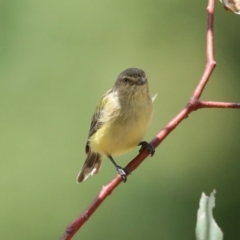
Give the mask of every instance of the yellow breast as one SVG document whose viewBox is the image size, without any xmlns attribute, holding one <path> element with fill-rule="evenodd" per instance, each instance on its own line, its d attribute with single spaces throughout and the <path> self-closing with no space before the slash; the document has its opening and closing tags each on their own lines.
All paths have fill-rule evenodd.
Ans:
<svg viewBox="0 0 240 240">
<path fill-rule="evenodd" d="M 138 104 L 135 104 L 127 107 L 118 109 L 114 114 L 115 117 L 106 119 L 106 120 L 102 127 L 94 134 L 89 138 L 90 148 L 95 152 L 97 152 L 103 155 L 119 155 L 124 153 L 130 150 L 139 144 L 143 138 L 151 121 L 153 109 L 152 104 L 151 98 L 150 97 L 143 101 Z"/>
</svg>

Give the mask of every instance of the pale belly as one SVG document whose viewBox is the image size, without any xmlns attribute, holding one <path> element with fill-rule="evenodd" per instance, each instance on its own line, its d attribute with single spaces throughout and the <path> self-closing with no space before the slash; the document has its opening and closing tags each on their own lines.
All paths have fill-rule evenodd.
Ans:
<svg viewBox="0 0 240 240">
<path fill-rule="evenodd" d="M 113 156 L 120 155 L 131 150 L 133 148 L 137 146 L 143 138 L 151 121 L 152 115 L 152 108 L 150 107 L 141 111 L 137 114 L 133 112 L 129 114 L 128 118 L 120 117 L 116 120 L 105 124 L 89 139 L 90 147 L 94 152 L 97 152 L 103 155 L 111 155 Z"/>
</svg>

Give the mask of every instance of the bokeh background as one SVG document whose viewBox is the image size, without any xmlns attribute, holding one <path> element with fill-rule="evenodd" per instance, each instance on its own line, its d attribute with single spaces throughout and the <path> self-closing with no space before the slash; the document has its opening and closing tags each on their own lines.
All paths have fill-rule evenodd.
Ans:
<svg viewBox="0 0 240 240">
<path fill-rule="evenodd" d="M 1 239 L 15 240 L 20 239 L 58 239 L 64 231 L 66 226 L 76 218 L 90 203 L 96 196 L 103 185 L 108 183 L 117 173 L 110 162 L 106 160 L 99 175 L 92 177 L 79 186 L 75 182 L 75 178 L 85 159 L 85 142 L 94 108 L 100 97 L 112 86 L 119 72 L 129 67 L 139 67 L 144 69 L 149 76 L 150 90 L 152 94 L 159 93 L 154 105 L 155 111 L 153 121 L 145 139 L 149 140 L 185 106 L 205 67 L 206 1 L 150 1 L 128 0 L 116 1 L 104 0 L 100 1 L 52 0 L 35 1 L 25 0 L 13 1 L 5 0 L 0 3 L 0 164 L 0 219 Z M 148 158 L 129 178 L 127 184 L 121 184 L 73 239 L 120 239 L 132 240 L 155 239 L 181 240 L 195 239 L 195 227 L 197 210 L 201 193 L 209 194 L 215 188 L 217 191 L 214 215 L 225 235 L 225 239 L 240 239 L 240 110 L 205 109 L 191 114 L 158 148 L 153 158 Z M 218 65 L 202 97 L 205 100 L 232 101 L 240 102 L 240 71 L 239 67 L 240 45 L 240 17 L 225 11 L 220 3 L 216 0 L 215 29 L 215 52 Z M 124 166 L 138 153 L 137 149 L 116 159 L 120 165 Z"/>
</svg>

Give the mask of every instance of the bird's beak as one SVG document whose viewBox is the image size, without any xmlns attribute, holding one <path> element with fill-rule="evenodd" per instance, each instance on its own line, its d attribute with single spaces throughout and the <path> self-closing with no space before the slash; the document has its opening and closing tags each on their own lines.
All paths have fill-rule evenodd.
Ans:
<svg viewBox="0 0 240 240">
<path fill-rule="evenodd" d="M 146 79 L 144 78 L 140 78 L 136 81 L 136 85 L 142 85 L 146 84 Z"/>
</svg>

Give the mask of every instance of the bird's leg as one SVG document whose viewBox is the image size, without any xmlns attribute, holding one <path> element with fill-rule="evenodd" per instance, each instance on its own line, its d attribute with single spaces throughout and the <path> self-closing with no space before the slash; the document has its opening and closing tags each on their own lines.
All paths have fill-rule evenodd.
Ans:
<svg viewBox="0 0 240 240">
<path fill-rule="evenodd" d="M 111 155 L 107 155 L 108 159 L 109 158 L 116 168 L 118 172 L 121 176 L 124 183 L 127 181 L 127 176 L 128 172 L 127 170 L 123 168 L 118 165 L 117 164 L 114 160 Z"/>
<path fill-rule="evenodd" d="M 138 146 L 142 146 L 143 147 L 138 151 L 140 152 L 142 148 L 145 148 L 150 152 L 150 156 L 152 157 L 153 156 L 155 152 L 155 148 L 149 143 L 145 141 L 141 141 L 138 145 Z"/>
</svg>

